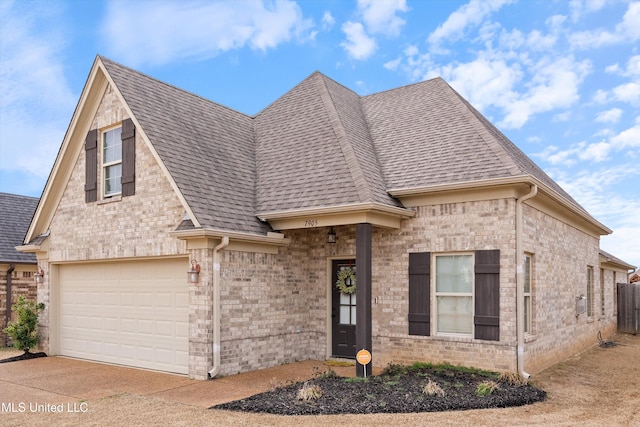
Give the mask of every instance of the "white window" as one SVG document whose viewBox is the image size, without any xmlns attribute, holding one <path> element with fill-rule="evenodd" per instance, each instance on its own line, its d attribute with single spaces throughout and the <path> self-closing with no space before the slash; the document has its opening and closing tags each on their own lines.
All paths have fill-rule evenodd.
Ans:
<svg viewBox="0 0 640 427">
<path fill-rule="evenodd" d="M 435 270 L 436 292 L 436 308 L 437 332 L 444 334 L 460 334 L 472 336 L 474 327 L 473 318 L 474 261 L 473 254 L 461 254 L 459 255 L 437 255 Z"/>
<path fill-rule="evenodd" d="M 103 184 L 103 191 L 104 197 L 110 197 L 121 193 L 122 189 L 121 181 L 122 173 L 122 145 L 121 136 L 122 128 L 120 127 L 103 132 L 102 145 L 102 158 Z"/>
<path fill-rule="evenodd" d="M 532 283 L 531 285 L 532 277 L 532 257 L 529 255 L 525 255 L 524 258 L 524 332 L 531 334 L 532 332 L 532 300 L 531 295 Z"/>
</svg>

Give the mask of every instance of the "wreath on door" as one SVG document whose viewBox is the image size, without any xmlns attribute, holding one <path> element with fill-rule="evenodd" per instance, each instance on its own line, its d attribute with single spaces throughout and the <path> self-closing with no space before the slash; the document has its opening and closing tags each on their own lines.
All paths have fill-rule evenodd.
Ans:
<svg viewBox="0 0 640 427">
<path fill-rule="evenodd" d="M 341 293 L 350 295 L 356 293 L 356 274 L 355 269 L 349 267 L 342 269 L 338 272 L 338 279 L 336 282 L 336 287 Z"/>
</svg>

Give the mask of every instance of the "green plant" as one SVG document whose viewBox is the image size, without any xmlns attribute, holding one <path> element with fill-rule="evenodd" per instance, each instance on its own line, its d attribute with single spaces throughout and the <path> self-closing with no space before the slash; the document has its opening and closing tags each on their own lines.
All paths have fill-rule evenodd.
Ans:
<svg viewBox="0 0 640 427">
<path fill-rule="evenodd" d="M 476 389 L 476 394 L 479 396 L 487 396 L 491 394 L 496 390 L 499 388 L 499 384 L 497 382 L 493 381 L 484 381 L 479 384 L 478 385 Z"/>
<path fill-rule="evenodd" d="M 321 388 L 317 385 L 310 384 L 307 382 L 305 382 L 301 389 L 298 392 L 298 400 L 308 401 L 313 400 L 320 398 L 323 394 Z"/>
<path fill-rule="evenodd" d="M 28 301 L 21 295 L 17 302 L 13 307 L 18 317 L 17 321 L 11 321 L 3 331 L 12 339 L 14 347 L 27 353 L 38 344 L 40 338 L 37 332 L 38 318 L 39 312 L 45 308 L 45 304 Z"/>
<path fill-rule="evenodd" d="M 343 381 L 347 383 L 359 383 L 366 382 L 370 379 L 367 377 L 348 377 L 343 379 Z"/>
<path fill-rule="evenodd" d="M 444 397 L 445 394 L 443 389 L 435 382 L 430 379 L 429 378 L 429 382 L 423 387 L 423 393 L 429 396 L 439 396 Z"/>
</svg>

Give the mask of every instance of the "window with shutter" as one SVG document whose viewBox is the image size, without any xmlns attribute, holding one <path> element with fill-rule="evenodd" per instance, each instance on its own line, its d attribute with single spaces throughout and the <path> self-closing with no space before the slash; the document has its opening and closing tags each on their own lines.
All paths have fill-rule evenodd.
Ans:
<svg viewBox="0 0 640 427">
<path fill-rule="evenodd" d="M 88 203 L 97 201 L 97 166 L 98 168 L 97 159 L 97 148 L 98 132 L 96 128 L 88 132 L 85 142 L 85 201 Z"/>
<path fill-rule="evenodd" d="M 409 335 L 413 335 L 430 336 L 430 252 L 424 252 L 422 253 L 409 253 L 409 311 L 408 315 L 409 329 Z"/>
<path fill-rule="evenodd" d="M 481 250 L 475 252 L 475 294 L 474 337 L 478 339 L 499 341 L 499 336 L 500 287 L 500 250 Z"/>
<path fill-rule="evenodd" d="M 121 143 L 122 141 L 122 176 L 121 180 L 122 190 L 122 196 L 130 196 L 135 194 L 135 127 L 131 119 L 125 119 L 122 124 Z"/>
</svg>

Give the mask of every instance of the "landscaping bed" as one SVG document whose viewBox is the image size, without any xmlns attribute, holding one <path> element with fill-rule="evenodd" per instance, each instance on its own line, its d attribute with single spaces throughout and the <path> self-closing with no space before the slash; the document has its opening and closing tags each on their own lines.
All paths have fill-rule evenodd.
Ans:
<svg viewBox="0 0 640 427">
<path fill-rule="evenodd" d="M 500 376 L 496 373 L 447 365 L 415 364 L 409 367 L 390 364 L 381 375 L 365 378 L 346 378 L 337 376 L 333 371 L 328 371 L 309 381 L 293 384 L 243 399 L 215 406 L 210 409 L 218 409 L 286 415 L 319 415 L 428 412 L 521 406 L 544 400 L 547 393 L 529 384 L 522 384 L 516 376 Z"/>
<path fill-rule="evenodd" d="M 4 357 L 2 353 L 0 353 L 0 363 L 5 363 L 18 361 L 32 359 L 42 357 L 47 357 L 46 353 L 42 352 L 34 353 L 29 352 L 25 352 L 25 353 L 15 356 L 6 358 L 1 358 Z"/>
</svg>

